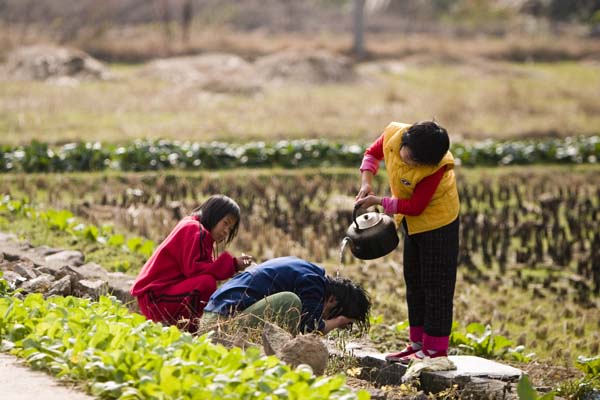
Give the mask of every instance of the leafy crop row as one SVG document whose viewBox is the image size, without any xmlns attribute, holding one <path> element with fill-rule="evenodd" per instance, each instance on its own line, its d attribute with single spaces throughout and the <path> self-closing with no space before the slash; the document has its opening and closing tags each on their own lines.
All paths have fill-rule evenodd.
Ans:
<svg viewBox="0 0 600 400">
<path fill-rule="evenodd" d="M 95 243 L 99 245 L 111 246 L 119 249 L 123 251 L 141 255 L 146 259 L 150 257 L 156 246 L 155 242 L 141 237 L 135 236 L 127 238 L 123 235 L 118 233 L 113 233 L 113 228 L 109 225 L 104 225 L 100 227 L 89 224 L 85 224 L 77 220 L 71 212 L 67 210 L 62 210 L 48 209 L 44 211 L 35 209 L 26 199 L 12 199 L 10 196 L 6 195 L 0 198 L 0 214 L 4 212 L 25 216 L 30 219 L 46 225 L 49 229 L 64 232 L 82 240 Z M 121 269 L 124 273 L 127 269 L 125 265 L 121 265 Z"/>
<path fill-rule="evenodd" d="M 86 142 L 70 143 L 58 148 L 52 148 L 46 143 L 34 141 L 28 145 L 16 147 L 0 146 L 0 172 L 45 172 L 96 171 L 110 169 L 125 171 L 137 171 L 171 169 L 216 169 L 242 167 L 281 167 L 286 168 L 340 166 L 358 166 L 366 147 L 360 145 L 332 143 L 324 140 L 306 140 L 284 141 L 273 143 L 257 142 L 238 144 L 219 142 L 197 143 L 160 140 L 154 141 L 138 140 L 125 146 Z M 559 139 L 529 140 L 498 142 L 489 140 L 471 145 L 455 143 L 452 148 L 455 157 L 464 165 L 470 166 L 481 165 L 493 166 L 500 165 L 550 163 L 580 164 L 585 163 L 596 163 L 600 158 L 600 136 L 586 137 L 570 137 Z"/>
<path fill-rule="evenodd" d="M 175 327 L 167 327 L 148 321 L 141 315 L 131 313 L 114 299 L 103 297 L 97 302 L 71 297 L 53 297 L 46 300 L 39 294 L 28 295 L 23 301 L 8 295 L 5 283 L 0 274 L 0 351 L 8 351 L 24 359 L 32 366 L 49 372 L 61 378 L 83 383 L 92 394 L 101 398 L 142 399 L 350 399 L 368 400 L 369 394 L 363 391 L 354 393 L 347 387 L 343 376 L 315 377 L 310 369 L 300 366 L 293 370 L 274 357 L 261 356 L 257 348 L 252 348 L 244 352 L 238 348 L 229 349 L 211 343 L 206 336 L 196 337 L 180 331 Z"/>
</svg>

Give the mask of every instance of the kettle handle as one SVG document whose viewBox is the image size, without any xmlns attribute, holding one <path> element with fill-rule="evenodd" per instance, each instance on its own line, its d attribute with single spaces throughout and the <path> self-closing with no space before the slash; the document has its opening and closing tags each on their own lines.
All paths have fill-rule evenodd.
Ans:
<svg viewBox="0 0 600 400">
<path fill-rule="evenodd" d="M 353 210 L 353 214 L 352 216 L 356 231 L 360 231 L 359 225 L 358 224 L 356 220 L 357 216 L 357 213 L 361 206 L 355 205 Z"/>
</svg>

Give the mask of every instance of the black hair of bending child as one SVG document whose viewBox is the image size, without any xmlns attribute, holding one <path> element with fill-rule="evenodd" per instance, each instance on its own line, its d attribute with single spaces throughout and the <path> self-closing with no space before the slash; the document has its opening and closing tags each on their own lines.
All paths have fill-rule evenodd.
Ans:
<svg viewBox="0 0 600 400">
<path fill-rule="evenodd" d="M 222 219 L 228 215 L 232 215 L 236 221 L 234 225 L 231 229 L 225 243 L 229 243 L 234 239 L 237 234 L 240 222 L 240 218 L 241 214 L 239 205 L 232 199 L 224 195 L 212 195 L 203 203 L 192 211 L 192 215 L 198 216 L 201 224 L 209 231 Z"/>
<path fill-rule="evenodd" d="M 411 152 L 411 157 L 416 163 L 427 165 L 437 165 L 442 159 L 449 149 L 450 142 L 447 130 L 434 121 L 422 121 L 414 124 L 407 129 L 402 138 L 402 146 L 407 146 Z"/>
<path fill-rule="evenodd" d="M 359 285 L 346 278 L 336 277 L 338 278 L 328 277 L 328 283 L 326 291 L 326 299 L 332 294 L 337 301 L 337 304 L 326 317 L 329 319 L 342 315 L 356 320 L 359 328 L 362 332 L 368 332 L 370 324 L 370 319 L 371 301 L 367 292 Z"/>
</svg>

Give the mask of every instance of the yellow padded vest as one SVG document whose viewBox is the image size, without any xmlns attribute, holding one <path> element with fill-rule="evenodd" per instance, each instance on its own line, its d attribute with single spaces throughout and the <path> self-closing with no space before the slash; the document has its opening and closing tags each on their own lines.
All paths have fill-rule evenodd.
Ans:
<svg viewBox="0 0 600 400">
<path fill-rule="evenodd" d="M 406 216 L 397 213 L 395 217 L 398 227 L 405 216 L 409 235 L 433 230 L 453 222 L 459 214 L 459 200 L 454 170 L 454 159 L 449 150 L 438 165 L 432 166 L 428 165 L 410 166 L 403 162 L 400 156 L 400 149 L 402 142 L 402 134 L 412 125 L 396 122 L 391 122 L 384 131 L 384 140 L 383 144 L 385 164 L 393 197 L 401 199 L 408 199 L 412 196 L 415 186 L 423 179 L 433 174 L 442 167 L 446 165 L 446 171 L 429 204 L 419 216 Z"/>
</svg>

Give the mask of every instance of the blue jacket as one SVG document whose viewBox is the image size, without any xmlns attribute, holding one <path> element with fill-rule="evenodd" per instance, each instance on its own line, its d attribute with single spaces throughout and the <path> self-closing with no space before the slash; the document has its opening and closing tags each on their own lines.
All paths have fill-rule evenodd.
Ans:
<svg viewBox="0 0 600 400">
<path fill-rule="evenodd" d="M 300 299 L 302 303 L 302 315 L 300 323 L 300 331 L 322 330 L 324 326 L 322 315 L 328 283 L 325 272 L 323 268 L 296 257 L 279 257 L 252 267 L 229 280 L 220 287 L 211 297 L 204 310 L 210 312 L 228 316 L 243 310 L 258 301 L 272 294 L 287 291 L 295 293 Z"/>
</svg>

